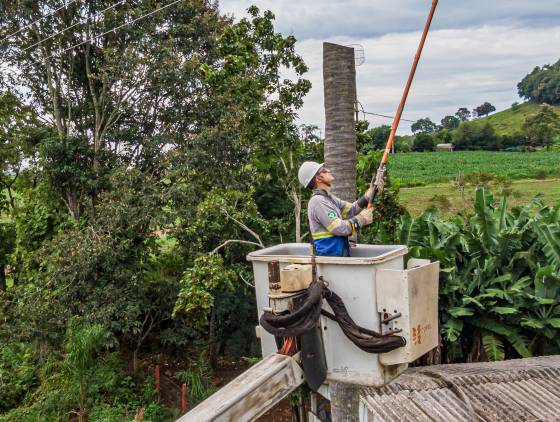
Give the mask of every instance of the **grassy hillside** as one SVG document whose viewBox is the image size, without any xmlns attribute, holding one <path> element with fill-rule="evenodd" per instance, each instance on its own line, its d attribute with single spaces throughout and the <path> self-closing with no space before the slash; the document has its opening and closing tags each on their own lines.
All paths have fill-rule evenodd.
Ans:
<svg viewBox="0 0 560 422">
<path fill-rule="evenodd" d="M 494 128 L 498 135 L 511 135 L 518 131 L 520 131 L 525 120 L 528 116 L 536 114 L 539 110 L 541 106 L 540 104 L 530 103 L 521 103 L 515 111 L 510 108 L 493 114 L 485 118 L 477 119 L 481 122 L 489 122 Z M 560 106 L 553 106 L 557 114 L 560 114 Z"/>
</svg>

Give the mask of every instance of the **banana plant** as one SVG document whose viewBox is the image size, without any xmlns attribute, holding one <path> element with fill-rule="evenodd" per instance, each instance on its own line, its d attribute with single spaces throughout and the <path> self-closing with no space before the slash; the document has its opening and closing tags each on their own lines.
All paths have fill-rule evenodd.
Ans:
<svg viewBox="0 0 560 422">
<path fill-rule="evenodd" d="M 415 219 L 408 214 L 402 216 L 398 233 L 400 242 L 409 246 L 409 256 L 440 260 L 440 309 L 442 337 L 449 361 L 456 359 L 474 359 L 501 360 L 507 357 L 525 357 L 548 350 L 560 351 L 560 315 L 560 209 L 560 205 L 547 208 L 537 196 L 524 206 L 508 210 L 506 195 L 495 201 L 490 191 L 480 188 L 475 191 L 474 207 L 469 214 L 445 221 L 438 217 L 434 209 L 428 210 Z"/>
</svg>

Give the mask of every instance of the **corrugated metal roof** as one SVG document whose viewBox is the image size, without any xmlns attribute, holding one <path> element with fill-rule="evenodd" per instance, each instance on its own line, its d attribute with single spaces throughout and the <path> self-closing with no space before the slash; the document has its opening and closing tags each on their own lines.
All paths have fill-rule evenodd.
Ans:
<svg viewBox="0 0 560 422">
<path fill-rule="evenodd" d="M 361 390 L 361 399 L 365 407 L 368 422 L 419 421 L 464 422 L 481 421 L 560 421 L 560 356 L 541 357 L 497 362 L 458 364 L 411 368 L 389 384 L 381 388 L 365 388 Z"/>
</svg>

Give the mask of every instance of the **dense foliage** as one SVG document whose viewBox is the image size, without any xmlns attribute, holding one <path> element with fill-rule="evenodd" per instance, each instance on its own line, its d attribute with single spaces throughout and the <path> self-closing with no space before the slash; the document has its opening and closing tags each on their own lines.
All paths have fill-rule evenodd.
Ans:
<svg viewBox="0 0 560 422">
<path fill-rule="evenodd" d="M 518 83 L 517 88 L 520 97 L 539 103 L 560 104 L 560 60 L 551 65 L 545 65 L 541 67 L 537 66 Z"/>
<path fill-rule="evenodd" d="M 479 117 L 486 116 L 496 110 L 495 106 L 488 102 L 484 102 L 484 103 L 480 105 L 473 109 L 473 115 Z"/>
<path fill-rule="evenodd" d="M 439 219 L 434 210 L 428 210 L 416 219 L 407 214 L 402 217 L 399 229 L 400 242 L 409 246 L 410 256 L 437 259 L 441 262 L 440 302 L 441 329 L 447 361 L 466 360 L 501 360 L 507 357 L 524 357 L 541 354 L 560 353 L 560 305 L 560 206 L 546 207 L 537 199 L 523 207 L 507 210 L 507 196 L 502 196 L 497 205 L 489 191 L 482 188 L 476 191 L 473 213 L 446 221 Z"/>
<path fill-rule="evenodd" d="M 187 382 L 195 403 L 214 389 L 211 380 L 219 356 L 243 357 L 256 355 L 256 311 L 252 273 L 244 258 L 249 251 L 282 242 L 306 241 L 305 205 L 310 193 L 298 186 L 297 169 L 304 160 L 322 161 L 323 143 L 312 126 L 297 127 L 296 117 L 311 84 L 304 76 L 308 68 L 295 50 L 295 38 L 274 32 L 274 14 L 250 7 L 247 17 L 234 22 L 220 14 L 215 3 L 206 0 L 178 2 L 166 8 L 147 2 L 71 2 L 47 19 L 28 25 L 59 4 L 53 0 L 34 2 L 3 1 L 0 17 L 0 53 L 11 71 L 0 73 L 0 421 L 68 421 L 170 420 L 176 417 L 156 391 L 148 371 L 154 364 L 178 357 L 170 383 Z M 407 241 L 413 256 L 432 256 L 444 262 L 443 319 L 448 359 L 498 358 L 554 350 L 557 321 L 548 284 L 557 278 L 558 211 L 536 204 L 507 214 L 504 204 L 495 209 L 487 192 L 479 193 L 474 215 L 451 222 L 440 221 L 432 211 L 413 221 L 398 201 L 399 184 L 429 183 L 454 177 L 457 168 L 468 173 L 471 165 L 509 177 L 530 177 L 536 168 L 557 175 L 558 152 L 493 156 L 461 153 L 397 154 L 390 162 L 388 183 L 374 210 L 374 224 L 361 232 L 361 241 Z M 460 149 L 500 148 L 487 125 L 469 122 L 470 112 L 463 107 L 437 127 L 429 118 L 421 119 L 413 129 L 419 135 L 396 137 L 395 148 L 398 152 L 433 149 L 434 144 L 454 142 Z M 358 122 L 358 190 L 366 191 L 391 127 L 369 128 L 367 122 Z M 554 115 L 544 108 L 541 116 L 527 122 L 524 138 L 529 146 L 548 145 L 555 134 Z M 535 254 L 534 264 L 521 257 L 525 250 Z M 482 326 L 482 310 L 490 312 L 491 321 Z M 50 36 L 75 22 L 74 30 Z M 149 13 L 149 19 L 130 22 Z"/>
<path fill-rule="evenodd" d="M 4 420 L 130 420 L 138 410 L 148 420 L 170 419 L 152 393 L 153 383 L 141 369 L 168 355 L 203 356 L 210 368 L 220 354 L 251 356 L 257 348 L 254 327 L 256 320 L 252 276 L 244 257 L 248 251 L 282 239 L 295 240 L 301 237 L 304 194 L 297 185 L 296 172 L 303 159 L 321 159 L 322 142 L 300 133 L 294 118 L 310 85 L 302 75 L 308 70 L 294 49 L 295 39 L 274 32 L 272 13 L 250 8 L 249 17 L 234 24 L 219 14 L 216 5 L 206 1 L 182 2 L 153 14 L 141 25 L 125 25 L 117 31 L 107 30 L 154 10 L 152 4 L 73 4 L 37 25 L 24 26 L 55 4 L 44 0 L 36 5 L 6 4 L 0 20 L 0 34 L 9 34 L 23 28 L 2 45 L 3 58 L 19 72 L 1 75 L 0 118 L 1 187 L 0 218 L 0 398 Z M 92 21 L 56 38 L 49 34 L 83 19 Z M 282 75 L 288 67 L 296 76 L 290 80 Z M 18 377 L 4 376 L 19 367 Z M 83 40 L 80 48 L 64 50 Z"/>
</svg>

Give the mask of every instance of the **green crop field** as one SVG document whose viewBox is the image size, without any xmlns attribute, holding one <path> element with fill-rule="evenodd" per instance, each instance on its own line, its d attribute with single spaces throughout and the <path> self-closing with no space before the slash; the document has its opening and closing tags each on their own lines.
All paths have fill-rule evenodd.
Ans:
<svg viewBox="0 0 560 422">
<path fill-rule="evenodd" d="M 398 153 L 391 156 L 389 160 L 389 173 L 391 177 L 398 178 L 403 186 L 417 186 L 448 182 L 454 180 L 459 174 L 488 173 L 514 180 L 537 178 L 551 178 L 560 177 L 560 151 L 542 151 L 529 153 L 513 152 L 469 151 L 457 151 L 455 152 L 432 152 Z"/>
</svg>

